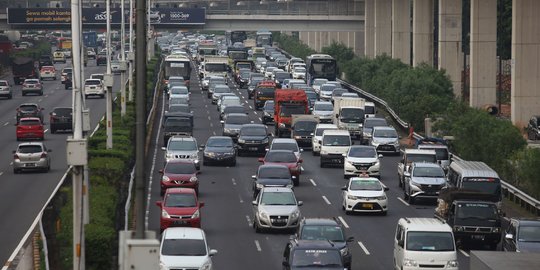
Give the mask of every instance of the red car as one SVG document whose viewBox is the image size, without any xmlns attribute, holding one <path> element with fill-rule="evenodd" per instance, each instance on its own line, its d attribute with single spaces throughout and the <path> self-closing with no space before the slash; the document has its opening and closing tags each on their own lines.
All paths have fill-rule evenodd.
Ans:
<svg viewBox="0 0 540 270">
<path fill-rule="evenodd" d="M 175 187 L 191 188 L 195 190 L 196 194 L 198 194 L 198 190 L 199 182 L 197 176 L 199 172 L 196 168 L 194 161 L 180 160 L 171 160 L 165 164 L 165 167 L 159 171 L 162 175 L 161 184 L 161 194 L 164 194 L 167 189 Z"/>
<path fill-rule="evenodd" d="M 268 150 L 264 158 L 259 158 L 259 162 L 261 162 L 265 165 L 283 165 L 289 168 L 291 175 L 294 176 L 293 181 L 294 185 L 297 186 L 299 185 L 299 179 L 301 172 L 301 164 L 303 160 L 297 158 L 293 151 L 287 150 Z"/>
<path fill-rule="evenodd" d="M 170 227 L 192 227 L 201 228 L 201 221 L 200 208 L 204 206 L 204 202 L 199 201 L 194 189 L 188 188 L 171 188 L 166 191 L 162 201 L 157 201 L 155 204 L 161 208 L 160 226 L 161 232 Z"/>
<path fill-rule="evenodd" d="M 34 117 L 29 117 L 27 118 L 21 118 L 16 125 L 16 135 L 17 141 L 26 139 L 30 140 L 35 139 L 44 140 L 44 127 L 42 122 L 40 118 Z"/>
</svg>

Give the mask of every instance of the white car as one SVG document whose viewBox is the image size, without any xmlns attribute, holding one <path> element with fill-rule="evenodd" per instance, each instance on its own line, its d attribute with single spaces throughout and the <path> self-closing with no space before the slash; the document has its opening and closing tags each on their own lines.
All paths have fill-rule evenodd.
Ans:
<svg viewBox="0 0 540 270">
<path fill-rule="evenodd" d="M 293 71 L 292 73 L 292 77 L 295 79 L 305 79 L 306 69 L 303 67 L 296 67 Z"/>
<path fill-rule="evenodd" d="M 159 254 L 160 270 L 181 269 L 197 269 L 212 270 L 213 268 L 212 258 L 218 251 L 209 248 L 204 231 L 198 228 L 180 227 L 171 227 L 163 231 Z"/>
<path fill-rule="evenodd" d="M 372 136 L 370 144 L 376 148 L 378 152 L 384 152 L 398 154 L 400 153 L 400 147 L 399 136 L 396 130 L 392 127 L 377 126 L 373 127 Z"/>
<path fill-rule="evenodd" d="M 333 119 L 333 112 L 334 108 L 332 103 L 328 101 L 316 101 L 313 106 L 312 113 L 314 115 L 319 117 L 319 122 L 322 123 L 332 123 Z"/>
<path fill-rule="evenodd" d="M 87 79 L 85 80 L 84 89 L 84 93 L 86 98 L 90 96 L 98 96 L 102 98 L 106 97 L 105 96 L 105 89 L 103 84 L 101 80 L 99 79 Z"/>
<path fill-rule="evenodd" d="M 12 99 L 12 89 L 8 81 L 6 80 L 0 80 L 0 97 L 7 97 L 8 99 Z"/>
<path fill-rule="evenodd" d="M 40 78 L 42 81 L 46 79 L 51 79 L 56 80 L 56 70 L 54 66 L 42 66 L 40 70 Z"/>
<path fill-rule="evenodd" d="M 169 91 L 170 95 L 169 96 L 169 100 L 175 98 L 180 98 L 187 99 L 189 103 L 190 98 L 190 94 L 187 87 L 185 86 L 173 86 Z"/>
<path fill-rule="evenodd" d="M 338 128 L 336 125 L 332 124 L 318 124 L 315 129 L 315 131 L 312 138 L 312 154 L 315 156 L 320 154 L 321 145 L 320 142 L 322 139 L 323 132 L 326 130 L 337 130 Z"/>
<path fill-rule="evenodd" d="M 363 175 L 360 177 L 353 177 L 348 181 L 347 185 L 342 188 L 342 207 L 347 215 L 353 212 L 379 212 L 386 216 L 388 209 L 388 200 L 385 192 L 389 189 L 381 183 L 377 178 L 365 177 L 368 175 Z"/>
<path fill-rule="evenodd" d="M 362 173 L 366 173 L 372 177 L 380 178 L 380 162 L 379 158 L 382 158 L 383 156 L 377 153 L 376 149 L 372 146 L 360 145 L 354 145 L 349 148 L 349 150 L 345 156 L 344 165 L 344 177 L 347 178 L 354 176 L 357 176 Z"/>
<path fill-rule="evenodd" d="M 328 82 L 328 80 L 323 78 L 318 78 L 314 79 L 311 85 L 311 86 L 318 95 L 320 90 L 321 85 L 322 85 Z"/>
<path fill-rule="evenodd" d="M 267 67 L 264 72 L 265 79 L 266 78 L 271 78 L 272 74 L 272 71 L 275 69 L 277 69 L 277 67 Z"/>
</svg>

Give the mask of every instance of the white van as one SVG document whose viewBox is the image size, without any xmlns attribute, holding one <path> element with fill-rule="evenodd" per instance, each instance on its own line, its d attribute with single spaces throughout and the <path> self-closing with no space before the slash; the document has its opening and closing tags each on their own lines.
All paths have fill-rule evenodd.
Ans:
<svg viewBox="0 0 540 270">
<path fill-rule="evenodd" d="M 320 151 L 320 168 L 324 167 L 327 163 L 336 164 L 342 165 L 344 161 L 344 156 L 348 151 L 352 143 L 349 131 L 345 130 L 324 130 L 320 143 L 321 146 Z"/>
<path fill-rule="evenodd" d="M 337 130 L 338 128 L 336 125 L 332 124 L 317 124 L 317 125 L 313 134 L 312 135 L 312 154 L 315 156 L 320 154 L 321 145 L 320 142 L 322 139 L 322 135 L 325 130 Z"/>
<path fill-rule="evenodd" d="M 435 218 L 401 218 L 398 222 L 394 240 L 394 249 L 393 253 L 394 269 L 402 270 L 419 269 L 447 269 L 457 270 L 458 266 L 457 253 L 452 228 L 446 223 Z"/>
</svg>

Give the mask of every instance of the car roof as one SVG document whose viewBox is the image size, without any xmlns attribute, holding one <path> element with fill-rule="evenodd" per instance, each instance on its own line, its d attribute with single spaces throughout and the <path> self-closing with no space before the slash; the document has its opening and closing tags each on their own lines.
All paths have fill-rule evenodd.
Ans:
<svg viewBox="0 0 540 270">
<path fill-rule="evenodd" d="M 211 139 L 228 139 L 232 140 L 232 138 L 228 136 L 213 136 L 209 137 L 207 141 Z"/>
<path fill-rule="evenodd" d="M 435 155 L 435 151 L 434 150 L 422 149 L 405 149 L 405 154 L 430 154 Z"/>
<path fill-rule="evenodd" d="M 381 183 L 382 185 L 382 182 L 376 178 L 374 177 L 352 177 L 351 176 L 350 181 L 376 181 Z"/>
<path fill-rule="evenodd" d="M 364 121 L 379 121 L 383 120 L 386 121 L 386 119 L 381 117 L 368 117 L 367 119 L 366 117 Z"/>
<path fill-rule="evenodd" d="M 294 153 L 292 150 L 278 149 L 280 150 L 274 149 L 270 149 L 267 153 L 267 154 L 271 152 L 272 153 L 291 153 L 295 154 Z"/>
<path fill-rule="evenodd" d="M 329 101 L 316 101 L 315 104 L 329 104 L 334 105 Z"/>
<path fill-rule="evenodd" d="M 372 128 L 375 130 L 375 129 L 382 130 L 397 130 L 394 127 L 390 126 L 377 126 Z"/>
<path fill-rule="evenodd" d="M 413 162 L 412 166 L 413 165 L 415 167 L 422 167 L 437 168 L 441 168 L 439 164 L 435 163 L 423 162 Z"/>
<path fill-rule="evenodd" d="M 398 223 L 405 227 L 409 231 L 427 231 L 448 232 L 452 232 L 452 228 L 445 222 L 435 218 L 401 218 Z"/>
<path fill-rule="evenodd" d="M 86 79 L 85 82 L 88 81 L 97 81 L 101 82 L 101 80 L 100 79 L 90 78 L 88 79 Z"/>
<path fill-rule="evenodd" d="M 540 219 L 538 218 L 512 218 L 512 221 L 514 221 L 518 222 L 519 226 L 536 226 L 540 227 Z"/>
<path fill-rule="evenodd" d="M 195 141 L 195 138 L 190 136 L 181 136 L 175 135 L 170 138 L 170 140 L 175 141 Z"/>
<path fill-rule="evenodd" d="M 338 127 L 334 124 L 319 123 L 318 125 L 317 123 L 316 129 L 320 128 L 324 128 L 328 129 L 329 128 L 333 128 L 338 129 Z"/>
<path fill-rule="evenodd" d="M 341 226 L 335 219 L 331 218 L 305 218 L 300 222 L 304 225 L 328 225 Z"/>
<path fill-rule="evenodd" d="M 350 135 L 349 131 L 345 130 L 335 129 L 337 130 L 326 130 L 323 132 L 323 136 L 326 135 L 346 135 L 350 136 Z"/>
<path fill-rule="evenodd" d="M 21 118 L 20 121 L 26 121 L 33 120 L 37 120 L 41 122 L 40 118 L 36 117 L 23 117 L 25 118 Z"/>
<path fill-rule="evenodd" d="M 261 128 L 267 128 L 267 126 L 262 124 L 258 124 L 252 123 L 254 124 L 246 124 L 242 125 L 242 128 L 251 128 L 255 127 L 259 128 L 263 127 Z"/>
<path fill-rule="evenodd" d="M 275 138 L 272 140 L 272 144 L 275 143 L 286 143 L 297 144 L 297 141 L 295 139 L 289 138 Z"/>
<path fill-rule="evenodd" d="M 30 145 L 35 145 L 44 146 L 44 143 L 42 142 L 22 142 L 24 143 L 20 143 L 19 142 L 18 147 Z"/>
<path fill-rule="evenodd" d="M 292 189 L 287 187 L 263 187 L 261 190 L 261 192 L 282 192 L 294 193 Z"/>
<path fill-rule="evenodd" d="M 194 189 L 190 188 L 168 188 L 166 191 L 167 194 L 194 194 L 196 193 Z"/>
<path fill-rule="evenodd" d="M 195 239 L 204 240 L 205 238 L 204 232 L 202 229 L 189 227 L 168 227 L 163 233 L 163 239 Z"/>
<path fill-rule="evenodd" d="M 19 105 L 19 107 L 24 106 L 34 106 L 39 107 L 39 105 L 35 103 L 23 103 Z"/>
<path fill-rule="evenodd" d="M 371 149 L 375 150 L 375 147 L 370 145 L 352 145 L 351 144 L 350 149 L 360 148 L 358 149 Z"/>
</svg>

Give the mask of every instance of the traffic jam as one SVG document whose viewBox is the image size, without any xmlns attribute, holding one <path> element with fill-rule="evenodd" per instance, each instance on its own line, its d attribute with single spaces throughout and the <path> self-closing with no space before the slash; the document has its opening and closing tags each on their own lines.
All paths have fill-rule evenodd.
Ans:
<svg viewBox="0 0 540 270">
<path fill-rule="evenodd" d="M 393 243 L 393 265 L 395 269 L 421 269 L 426 268 L 459 269 L 458 253 L 462 247 L 477 246 L 491 250 L 511 250 L 509 242 L 517 242 L 516 235 L 503 231 L 502 195 L 500 178 L 493 169 L 478 161 L 453 160 L 446 141 L 438 138 L 426 138 L 409 145 L 374 103 L 347 89 L 338 80 L 338 68 L 335 58 L 325 54 L 312 54 L 303 59 L 288 55 L 273 44 L 271 32 L 263 31 L 248 34 L 242 31 L 228 31 L 223 35 L 162 32 L 157 38 L 163 61 L 163 114 L 160 121 L 159 146 L 165 162 L 158 165 L 160 198 L 151 207 L 159 207 L 159 230 L 161 234 L 160 269 L 209 269 L 220 268 L 213 261 L 218 251 L 209 247 L 202 220 L 207 207 L 201 177 L 212 167 L 253 172 L 250 180 L 232 182 L 249 191 L 252 211 L 247 218 L 254 233 L 275 237 L 274 233 L 290 235 L 289 240 L 282 243 L 280 266 L 284 269 L 352 269 L 356 238 L 347 233 L 348 226 L 341 216 L 387 216 L 393 206 L 388 196 L 389 184 L 399 186 L 400 200 L 406 206 L 428 205 L 433 212 L 430 217 L 400 217 L 390 233 Z M 342 171 L 338 192 L 341 212 L 329 217 L 302 215 L 302 210 L 306 205 L 297 191 L 317 184 L 306 176 L 307 168 L 316 166 L 322 170 Z M 206 139 L 198 136 L 194 128 L 204 124 L 197 112 L 204 105 L 219 121 L 204 120 L 212 126 L 221 127 L 221 134 L 214 133 Z M 384 159 L 393 156 L 400 159 L 395 168 L 382 165 Z M 259 166 L 244 166 L 246 158 L 255 160 Z M 382 171 L 390 171 L 395 177 L 382 179 Z"/>
</svg>

